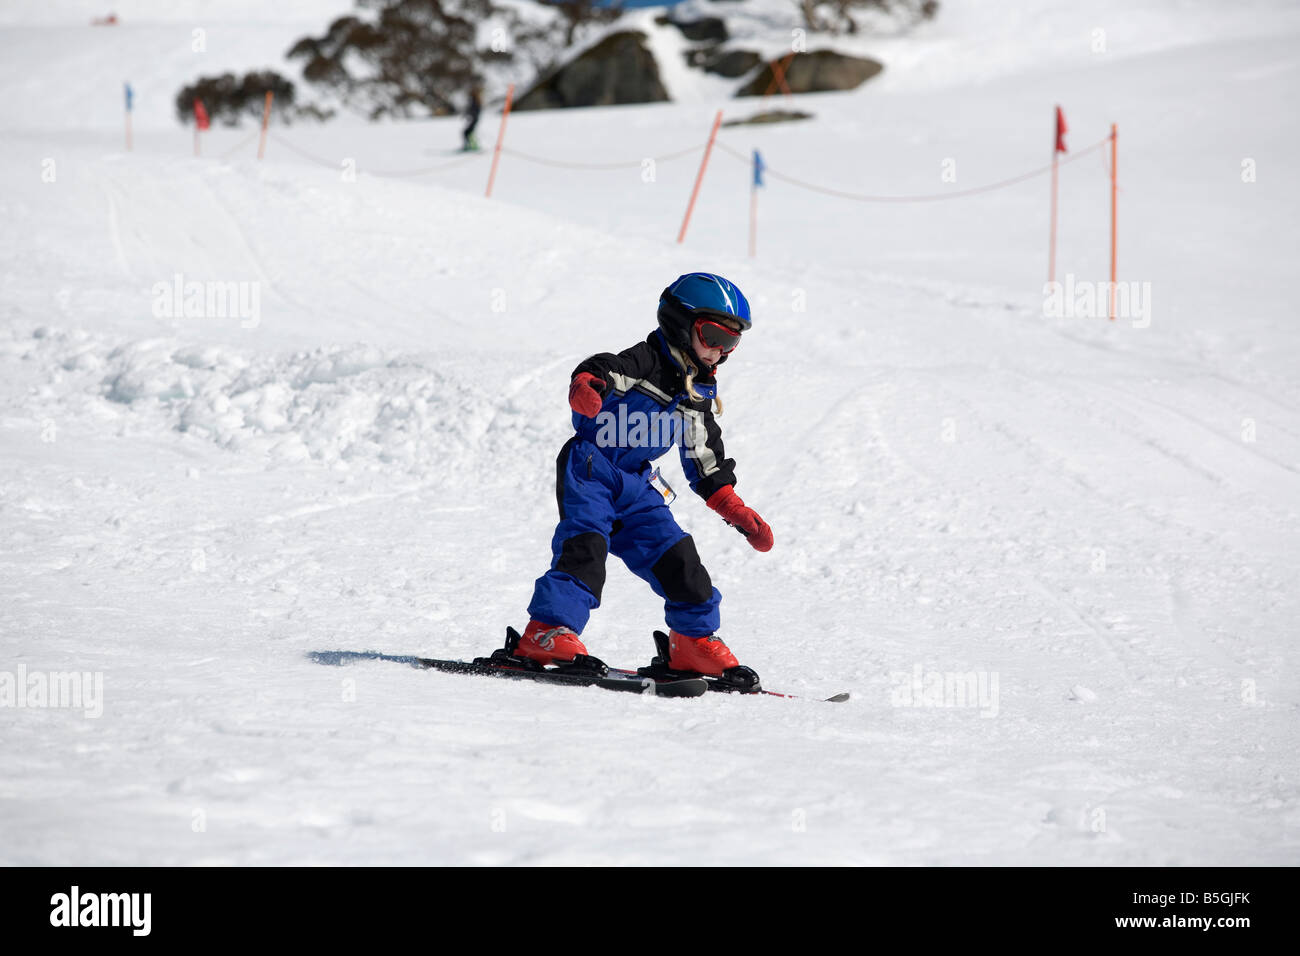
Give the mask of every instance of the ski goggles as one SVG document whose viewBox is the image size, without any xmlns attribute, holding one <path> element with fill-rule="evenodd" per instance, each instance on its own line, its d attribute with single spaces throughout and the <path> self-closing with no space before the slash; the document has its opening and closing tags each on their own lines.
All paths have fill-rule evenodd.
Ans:
<svg viewBox="0 0 1300 956">
<path fill-rule="evenodd" d="M 718 322 L 707 319 L 701 318 L 695 321 L 694 328 L 696 334 L 702 343 L 710 349 L 719 348 L 725 353 L 729 353 L 739 344 L 741 333 L 733 330 Z"/>
</svg>

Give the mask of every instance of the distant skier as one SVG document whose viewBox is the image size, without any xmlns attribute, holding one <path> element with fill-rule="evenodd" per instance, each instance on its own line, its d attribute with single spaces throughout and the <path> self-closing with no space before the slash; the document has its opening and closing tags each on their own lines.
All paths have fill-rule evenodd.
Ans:
<svg viewBox="0 0 1300 956">
<path fill-rule="evenodd" d="M 670 629 L 670 669 L 717 676 L 739 662 L 718 636 L 720 595 L 700 561 L 694 542 L 675 522 L 652 462 L 678 444 L 684 472 L 692 490 L 760 552 L 772 549 L 772 529 L 735 494 L 734 460 L 726 458 L 712 403 L 717 401 L 716 371 L 751 327 L 750 306 L 738 288 L 723 277 L 703 272 L 682 275 L 664 290 L 658 303 L 658 326 L 645 340 L 617 354 L 599 353 L 583 362 L 572 372 L 569 397 L 576 433 L 563 447 L 557 459 L 557 497 L 560 519 L 552 541 L 552 568 L 537 581 L 528 611 L 531 617 L 515 653 L 546 664 L 588 653 L 579 636 L 602 595 L 607 553 L 614 553 L 664 600 L 666 622 Z"/>
<path fill-rule="evenodd" d="M 482 106 L 482 88 L 476 85 L 471 88 L 469 96 L 469 101 L 466 113 L 467 123 L 463 132 L 463 151 L 475 151 L 480 148 L 475 134 L 475 130 L 479 120 Z"/>
</svg>

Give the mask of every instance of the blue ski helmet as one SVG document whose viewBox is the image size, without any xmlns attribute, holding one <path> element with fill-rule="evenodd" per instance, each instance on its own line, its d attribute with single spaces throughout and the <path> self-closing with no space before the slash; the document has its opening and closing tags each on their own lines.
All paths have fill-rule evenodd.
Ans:
<svg viewBox="0 0 1300 956">
<path fill-rule="evenodd" d="M 693 272 L 681 276 L 663 290 L 658 307 L 659 326 L 670 343 L 689 352 L 691 345 L 691 330 L 696 318 L 710 316 L 730 319 L 739 323 L 743 331 L 751 329 L 752 324 L 749 303 L 737 286 L 719 275 L 703 272 Z"/>
</svg>

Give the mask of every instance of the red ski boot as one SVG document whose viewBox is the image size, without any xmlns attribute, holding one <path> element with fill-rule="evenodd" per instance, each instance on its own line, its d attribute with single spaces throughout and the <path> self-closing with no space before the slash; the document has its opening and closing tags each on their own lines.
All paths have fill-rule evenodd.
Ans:
<svg viewBox="0 0 1300 956">
<path fill-rule="evenodd" d="M 559 661 L 564 662 L 572 661 L 577 654 L 586 655 L 588 652 L 576 633 L 568 627 L 551 625 L 535 620 L 530 620 L 515 650 L 516 655 L 537 661 L 544 665 Z"/>
<path fill-rule="evenodd" d="M 683 635 L 672 629 L 669 633 L 669 657 L 668 666 L 674 671 L 689 671 L 712 676 L 721 676 L 726 669 L 739 666 L 739 662 L 721 639 L 715 635 L 695 638 Z"/>
</svg>

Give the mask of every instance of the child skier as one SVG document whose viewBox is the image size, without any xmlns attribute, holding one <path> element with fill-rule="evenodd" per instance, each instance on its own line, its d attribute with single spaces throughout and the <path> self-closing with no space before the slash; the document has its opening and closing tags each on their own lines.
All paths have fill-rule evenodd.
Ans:
<svg viewBox="0 0 1300 956">
<path fill-rule="evenodd" d="M 581 363 L 572 373 L 569 398 L 576 433 L 558 455 L 556 491 L 560 520 L 552 540 L 552 568 L 537 581 L 528 611 L 531 618 L 514 653 L 544 663 L 569 661 L 587 651 L 579 637 L 603 591 L 606 555 L 613 552 L 663 599 L 670 633 L 670 669 L 717 675 L 739 663 L 717 634 L 721 596 L 701 563 L 692 538 L 675 523 L 663 492 L 651 484 L 652 463 L 677 443 L 685 475 L 693 491 L 759 551 L 769 551 L 774 541 L 769 526 L 735 494 L 734 461 L 726 458 L 711 403 L 717 399 L 716 372 L 751 326 L 749 304 L 738 288 L 723 277 L 703 272 L 682 275 L 664 290 L 658 304 L 658 327 L 645 340 L 617 354 L 600 353 Z"/>
</svg>

